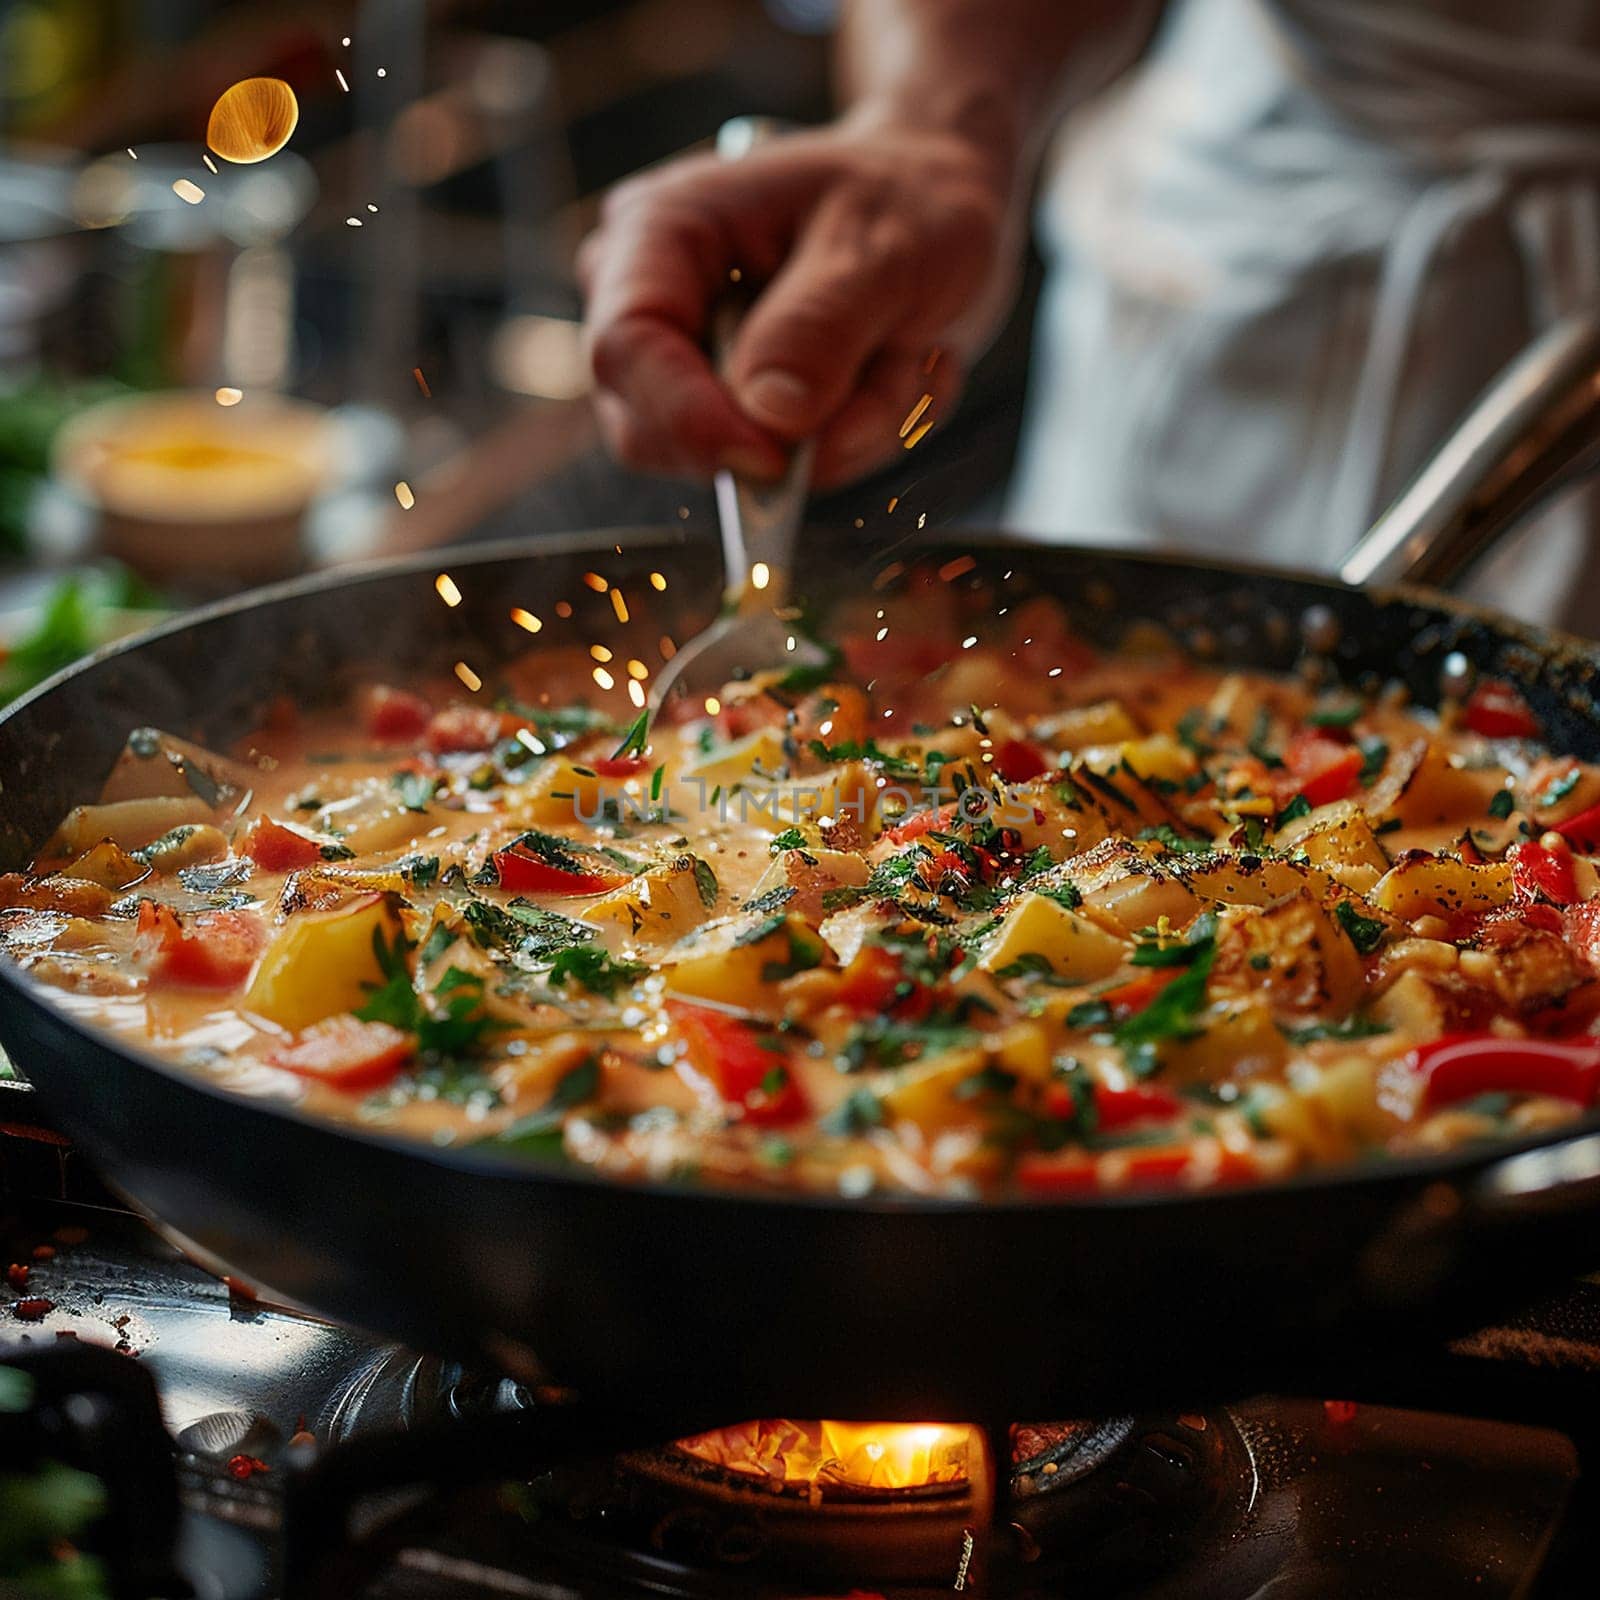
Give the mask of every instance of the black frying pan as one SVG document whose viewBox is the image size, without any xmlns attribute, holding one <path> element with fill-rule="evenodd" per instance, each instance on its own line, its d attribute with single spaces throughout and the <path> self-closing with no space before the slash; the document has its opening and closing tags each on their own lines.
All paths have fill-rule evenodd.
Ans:
<svg viewBox="0 0 1600 1600">
<path fill-rule="evenodd" d="M 1600 1138 L 1591 1123 L 1535 1140 L 1339 1170 L 1245 1191 L 1000 1203 L 758 1196 L 615 1183 L 466 1150 L 432 1150 L 239 1097 L 67 1020 L 44 987 L 0 965 L 0 1038 L 67 1131 L 131 1200 L 233 1271 L 316 1309 L 433 1349 L 489 1358 L 523 1375 L 545 1373 L 605 1403 L 726 1419 L 761 1414 L 975 1418 L 1066 1415 L 1290 1382 L 1312 1360 L 1335 1359 L 1340 1370 L 1505 1306 L 1562 1271 L 1594 1264 L 1600 1203 Z M 72 804 L 94 797 L 130 726 L 150 723 L 218 744 L 247 728 L 264 697 L 285 692 L 310 703 L 359 667 L 397 675 L 463 659 L 485 664 L 527 645 L 506 610 L 573 598 L 583 639 L 602 637 L 610 608 L 578 576 L 594 563 L 635 594 L 652 566 L 672 572 L 670 596 L 716 592 L 707 554 L 657 530 L 612 532 L 450 556 L 464 602 L 447 610 L 433 590 L 437 559 L 296 582 L 200 612 L 67 671 L 0 718 L 0 867 L 17 868 Z M 980 555 L 975 581 L 1057 595 L 1087 634 L 1110 643 L 1135 618 L 1163 620 L 1200 651 L 1232 663 L 1287 669 L 1300 652 L 1304 618 L 1350 680 L 1400 678 L 1426 704 L 1451 653 L 1521 685 L 1558 748 L 1600 758 L 1600 649 L 1542 635 L 1443 602 L 1236 567 L 1019 545 L 978 537 L 943 548 Z M 858 571 L 847 532 L 810 540 L 814 573 Z"/>
</svg>

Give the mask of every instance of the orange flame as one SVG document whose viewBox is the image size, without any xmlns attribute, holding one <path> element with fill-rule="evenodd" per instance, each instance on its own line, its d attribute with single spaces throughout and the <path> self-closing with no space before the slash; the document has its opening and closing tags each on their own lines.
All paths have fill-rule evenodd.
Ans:
<svg viewBox="0 0 1600 1600">
<path fill-rule="evenodd" d="M 723 1428 L 678 1441 L 676 1448 L 724 1469 L 779 1484 L 848 1486 L 854 1488 L 893 1489 L 968 1482 L 968 1456 L 975 1446 L 971 1429 L 965 1425 L 822 1422 L 764 1419 Z"/>
</svg>

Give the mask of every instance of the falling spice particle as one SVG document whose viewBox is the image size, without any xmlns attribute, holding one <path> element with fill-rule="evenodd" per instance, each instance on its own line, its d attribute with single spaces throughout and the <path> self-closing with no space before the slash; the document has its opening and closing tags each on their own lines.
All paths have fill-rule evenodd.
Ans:
<svg viewBox="0 0 1600 1600">
<path fill-rule="evenodd" d="M 925 361 L 923 370 L 925 375 L 931 374 L 934 370 L 942 356 L 942 350 L 936 346 L 930 352 Z"/>
<path fill-rule="evenodd" d="M 612 690 L 615 685 L 615 678 L 605 667 L 597 666 L 592 669 L 592 676 L 595 682 L 604 690 Z"/>
<path fill-rule="evenodd" d="M 351 216 L 346 218 L 347 226 L 358 228 L 363 226 L 361 219 Z"/>
<path fill-rule="evenodd" d="M 229 1459 L 226 1465 L 226 1469 L 231 1477 L 238 1481 L 248 1481 L 252 1476 L 269 1472 L 270 1468 L 262 1459 L 244 1454 L 236 1454 Z"/>
<path fill-rule="evenodd" d="M 583 574 L 582 581 L 593 591 L 604 594 L 609 590 L 610 586 L 607 579 L 595 572 L 589 571 Z"/>
<path fill-rule="evenodd" d="M 560 618 L 569 619 L 573 614 L 573 608 L 570 602 L 563 599 L 556 602 L 554 609 Z"/>
<path fill-rule="evenodd" d="M 12 1263 L 6 1269 L 6 1280 L 9 1286 L 20 1291 L 26 1288 L 31 1269 L 27 1263 Z"/>
<path fill-rule="evenodd" d="M 962 642 L 962 649 L 969 649 L 976 645 L 978 641 L 977 635 L 967 636 Z"/>
<path fill-rule="evenodd" d="M 215 392 L 215 400 L 218 405 L 226 408 L 238 405 L 243 400 L 243 391 L 236 387 L 228 386 L 221 386 Z"/>
<path fill-rule="evenodd" d="M 920 530 L 925 528 L 927 519 L 927 512 L 918 515 L 916 527 Z"/>
<path fill-rule="evenodd" d="M 636 658 L 630 658 L 626 664 L 627 670 L 631 677 L 641 680 L 647 679 L 650 674 L 650 670 L 644 662 Z"/>
<path fill-rule="evenodd" d="M 658 642 L 658 650 L 664 661 L 670 661 L 677 652 L 676 644 L 669 635 L 663 635 Z"/>
<path fill-rule="evenodd" d="M 589 646 L 589 652 L 593 660 L 603 663 L 609 663 L 613 658 L 613 653 L 608 647 L 598 644 Z"/>
<path fill-rule="evenodd" d="M 197 205 L 202 202 L 205 197 L 205 191 L 192 181 L 186 178 L 181 178 L 174 181 L 172 185 L 173 192 L 181 199 L 191 205 Z"/>
<path fill-rule="evenodd" d="M 770 579 L 770 570 L 767 563 L 757 561 L 752 567 L 750 575 L 752 587 L 758 591 L 767 589 Z"/>
<path fill-rule="evenodd" d="M 394 490 L 395 496 L 402 509 L 409 510 L 415 506 L 415 496 L 407 481 L 402 480 L 396 483 Z"/>
<path fill-rule="evenodd" d="M 33 1261 L 42 1263 L 51 1261 L 55 1259 L 57 1252 L 53 1245 L 41 1243 L 33 1248 L 31 1254 Z"/>
<path fill-rule="evenodd" d="M 202 153 L 202 161 L 209 171 L 214 175 L 219 175 L 219 170 L 209 154 L 207 153 Z"/>
<path fill-rule="evenodd" d="M 383 67 L 379 67 L 376 71 L 376 76 L 381 79 L 387 77 L 387 70 Z"/>
<path fill-rule="evenodd" d="M 425 399 L 432 399 L 431 390 L 420 366 L 412 368 L 412 374 L 419 390 Z"/>
<path fill-rule="evenodd" d="M 531 633 L 538 633 L 543 627 L 542 620 L 538 617 L 525 609 L 519 607 L 511 609 L 510 620 L 516 625 Z"/>
<path fill-rule="evenodd" d="M 459 681 L 471 692 L 476 693 L 482 688 L 482 678 L 463 661 L 457 661 L 454 666 L 454 672 Z"/>
<path fill-rule="evenodd" d="M 665 591 L 667 587 L 667 578 L 661 573 L 653 570 L 649 575 L 649 583 L 658 591 Z"/>
<path fill-rule="evenodd" d="M 646 697 L 642 685 L 636 680 L 630 679 L 627 686 L 629 699 L 636 707 L 643 709 L 646 703 Z"/>
<path fill-rule="evenodd" d="M 461 603 L 462 595 L 458 586 L 448 573 L 440 573 L 435 580 L 436 591 L 447 606 L 454 608 Z"/>
<path fill-rule="evenodd" d="M 375 203 L 368 203 L 366 208 L 369 213 L 378 214 L 379 208 Z"/>
<path fill-rule="evenodd" d="M 706 696 L 704 702 L 704 708 L 707 714 L 714 717 L 720 713 L 721 707 L 721 701 L 715 696 Z"/>
<path fill-rule="evenodd" d="M 887 505 L 887 514 L 893 514 L 899 503 L 899 497 L 895 496 L 890 499 Z"/>
<path fill-rule="evenodd" d="M 899 431 L 899 437 L 904 440 L 918 424 L 934 398 L 931 393 L 924 392 L 914 407 L 902 422 Z"/>
<path fill-rule="evenodd" d="M 942 581 L 949 582 L 974 570 L 977 564 L 976 559 L 970 555 L 964 555 L 944 564 L 938 568 L 938 576 Z"/>
<path fill-rule="evenodd" d="M 336 78 L 343 92 L 350 93 L 350 87 L 342 69 L 336 68 L 335 72 Z"/>
<path fill-rule="evenodd" d="M 624 597 L 619 589 L 613 588 L 609 591 L 612 608 L 619 622 L 625 624 L 630 621 L 630 615 Z"/>
<path fill-rule="evenodd" d="M 136 161 L 139 159 L 137 154 L 133 147 L 127 147 L 127 153 L 130 157 L 132 159 Z"/>
<path fill-rule="evenodd" d="M 290 84 L 275 77 L 252 77 L 233 84 L 215 101 L 207 123 L 206 142 L 212 152 L 233 164 L 247 165 L 262 162 L 282 150 L 298 126 L 299 106 Z"/>
<path fill-rule="evenodd" d="M 19 1321 L 40 1321 L 54 1309 L 54 1302 L 44 1297 L 33 1297 L 19 1300 L 13 1304 L 13 1313 Z"/>
<path fill-rule="evenodd" d="M 909 451 L 914 448 L 927 434 L 933 426 L 933 422 L 931 418 L 921 423 L 907 436 L 903 440 L 903 448 Z"/>
</svg>

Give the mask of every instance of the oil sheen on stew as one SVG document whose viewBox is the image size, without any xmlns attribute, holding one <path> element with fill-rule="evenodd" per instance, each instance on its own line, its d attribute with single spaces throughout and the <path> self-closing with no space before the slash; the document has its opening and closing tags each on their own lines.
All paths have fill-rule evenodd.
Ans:
<svg viewBox="0 0 1600 1600">
<path fill-rule="evenodd" d="M 585 646 L 543 649 L 491 676 L 479 690 L 366 682 L 329 712 L 273 707 L 234 751 L 212 753 L 150 728 L 133 731 L 99 801 L 68 815 L 27 872 L 0 880 L 0 946 L 75 1015 L 230 1088 L 431 1144 L 482 1144 L 527 1162 L 580 1164 L 616 1178 L 860 1194 L 1078 1194 L 1152 1185 L 1198 1188 L 1540 1130 L 1582 1116 L 1600 1081 L 1600 769 L 1548 750 L 1518 693 L 1493 681 L 1436 713 L 1299 679 L 1205 670 L 1171 652 L 1099 657 L 1041 600 L 995 618 L 929 574 L 855 608 L 829 670 L 760 676 L 652 727 L 624 700 L 622 654 L 602 676 Z"/>
</svg>

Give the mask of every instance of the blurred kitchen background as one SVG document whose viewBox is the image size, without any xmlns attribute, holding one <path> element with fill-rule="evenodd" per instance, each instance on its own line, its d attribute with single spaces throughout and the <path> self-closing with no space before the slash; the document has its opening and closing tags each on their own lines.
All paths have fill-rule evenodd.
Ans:
<svg viewBox="0 0 1600 1600">
<path fill-rule="evenodd" d="M 827 117 L 833 0 L 129 0 L 0 0 L 0 647 L 0 694 L 10 696 L 101 637 L 167 608 L 296 569 L 475 538 L 684 518 L 710 531 L 710 499 L 696 487 L 630 478 L 600 456 L 589 408 L 572 261 L 607 186 L 626 173 L 710 141 L 725 118 L 754 112 L 804 123 Z M 816 509 L 822 515 L 863 519 L 885 542 L 975 504 L 1006 472 L 1020 403 L 1022 315 L 954 423 L 889 473 Z M 224 90 L 256 76 L 284 80 L 298 101 L 299 123 L 283 149 L 256 164 L 232 165 L 207 153 L 208 118 Z"/>
</svg>

